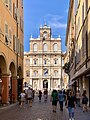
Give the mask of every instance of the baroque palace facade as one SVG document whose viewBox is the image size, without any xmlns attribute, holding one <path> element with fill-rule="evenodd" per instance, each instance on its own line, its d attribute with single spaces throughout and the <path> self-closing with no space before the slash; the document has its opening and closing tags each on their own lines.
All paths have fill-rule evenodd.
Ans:
<svg viewBox="0 0 90 120">
<path fill-rule="evenodd" d="M 2 96 L 2 103 L 8 104 L 10 102 L 15 102 L 17 101 L 17 97 L 22 89 L 23 77 L 23 1 L 21 0 L 0 0 L 0 96 Z"/>
<path fill-rule="evenodd" d="M 87 95 L 89 99 L 89 107 L 90 105 L 90 0 L 70 0 L 70 5 L 68 15 L 67 31 L 66 36 L 66 44 L 67 48 L 66 55 L 67 62 L 68 62 L 70 66 L 69 67 L 69 71 L 68 76 L 69 74 L 69 83 L 68 85 L 73 88 L 74 91 L 80 90 L 80 91 L 82 94 L 84 89 L 85 90 L 87 91 Z"/>
<path fill-rule="evenodd" d="M 26 82 L 30 84 L 34 90 L 42 90 L 46 88 L 49 90 L 55 89 L 59 89 L 61 86 L 61 81 L 62 77 L 61 72 L 62 67 L 61 66 L 61 41 L 60 37 L 56 38 L 52 38 L 51 30 L 50 26 L 49 28 L 46 24 L 42 27 L 40 27 L 40 37 L 39 37 L 35 39 L 31 37 L 30 40 L 30 52 L 28 52 L 24 53 L 24 82 Z"/>
</svg>

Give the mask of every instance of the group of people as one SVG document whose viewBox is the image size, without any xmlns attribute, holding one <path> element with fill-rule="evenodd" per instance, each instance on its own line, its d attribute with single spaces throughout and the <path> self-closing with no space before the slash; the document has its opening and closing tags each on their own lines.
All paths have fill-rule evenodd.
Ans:
<svg viewBox="0 0 90 120">
<path fill-rule="evenodd" d="M 44 101 L 47 102 L 48 94 L 48 90 L 46 88 L 43 93 L 44 95 Z M 42 95 L 42 91 L 40 89 L 38 95 L 39 99 L 39 102 L 41 102 Z"/>
<path fill-rule="evenodd" d="M 51 100 L 53 108 L 53 112 L 56 112 L 57 102 L 59 101 L 60 106 L 60 110 L 63 111 L 63 102 L 65 101 L 66 108 L 68 108 L 69 116 L 69 120 L 74 120 L 74 114 L 76 106 L 76 103 L 80 108 L 81 102 L 83 106 L 83 112 L 88 111 L 87 107 L 88 101 L 87 95 L 86 94 L 86 90 L 84 90 L 82 95 L 81 96 L 79 89 L 76 93 L 76 94 L 71 90 L 69 90 L 66 94 L 66 92 L 62 90 L 58 91 L 57 90 L 53 90 L 51 96 Z"/>
<path fill-rule="evenodd" d="M 57 105 L 58 101 L 60 106 L 60 111 L 63 111 L 63 104 L 65 103 L 67 110 L 68 108 L 69 116 L 69 120 L 74 120 L 74 114 L 76 106 L 76 103 L 80 108 L 81 104 L 82 103 L 83 108 L 83 112 L 88 111 L 87 106 L 88 102 L 87 93 L 86 95 L 86 90 L 84 90 L 82 96 L 79 90 L 75 93 L 74 94 L 73 90 L 70 90 L 66 92 L 65 90 L 58 90 L 58 91 L 54 89 L 51 94 L 50 101 L 52 102 L 53 112 L 56 112 Z M 29 88 L 29 89 L 25 91 L 20 94 L 20 106 L 22 106 L 24 102 L 29 103 L 30 107 L 32 107 L 32 102 L 34 99 L 34 93 L 35 93 L 33 89 Z M 43 93 L 44 99 L 45 103 L 46 102 L 48 97 L 48 92 L 46 88 Z M 42 96 L 42 91 L 40 90 L 39 89 L 38 94 L 39 102 L 41 102 Z"/>
<path fill-rule="evenodd" d="M 32 106 L 32 102 L 34 99 L 34 90 L 33 89 L 29 87 L 29 89 L 28 90 L 24 90 L 19 96 L 19 103 L 22 108 L 23 105 L 25 101 L 26 105 L 28 102 L 31 108 Z"/>
</svg>

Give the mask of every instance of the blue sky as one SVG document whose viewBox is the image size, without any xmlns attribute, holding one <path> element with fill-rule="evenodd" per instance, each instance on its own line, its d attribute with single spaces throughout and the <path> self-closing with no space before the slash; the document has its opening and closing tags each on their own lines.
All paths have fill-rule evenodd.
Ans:
<svg viewBox="0 0 90 120">
<path fill-rule="evenodd" d="M 29 42 L 31 34 L 32 34 L 33 37 L 36 38 L 39 36 L 39 31 L 40 25 L 44 25 L 45 22 L 46 24 L 51 26 L 52 32 L 52 36 L 54 37 L 58 37 L 58 35 L 60 35 L 62 40 L 62 51 L 65 51 L 66 47 L 65 46 L 65 40 L 66 30 L 67 20 L 69 4 L 69 0 L 24 0 L 24 51 L 27 52 L 30 50 L 29 46 Z"/>
</svg>

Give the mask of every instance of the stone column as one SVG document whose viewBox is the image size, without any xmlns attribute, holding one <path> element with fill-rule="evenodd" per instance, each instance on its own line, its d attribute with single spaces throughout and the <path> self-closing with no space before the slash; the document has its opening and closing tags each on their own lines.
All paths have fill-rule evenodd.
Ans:
<svg viewBox="0 0 90 120">
<path fill-rule="evenodd" d="M 12 101 L 15 102 L 17 101 L 17 77 L 12 77 Z"/>
<path fill-rule="evenodd" d="M 2 103 L 4 104 L 8 104 L 9 102 L 9 82 L 10 78 L 9 75 L 3 75 L 2 78 Z"/>
</svg>

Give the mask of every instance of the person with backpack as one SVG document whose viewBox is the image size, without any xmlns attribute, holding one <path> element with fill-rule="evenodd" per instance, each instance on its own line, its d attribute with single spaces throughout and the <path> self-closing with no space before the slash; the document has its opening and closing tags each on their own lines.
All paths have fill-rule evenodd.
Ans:
<svg viewBox="0 0 90 120">
<path fill-rule="evenodd" d="M 86 91 L 85 89 L 82 95 L 82 102 L 83 108 L 83 112 L 88 111 L 87 105 L 88 103 L 88 97 L 86 95 Z"/>
</svg>

